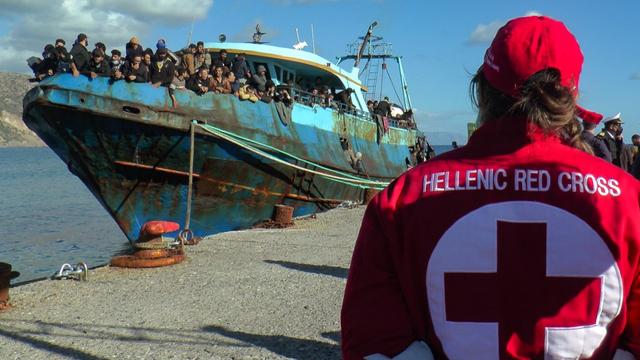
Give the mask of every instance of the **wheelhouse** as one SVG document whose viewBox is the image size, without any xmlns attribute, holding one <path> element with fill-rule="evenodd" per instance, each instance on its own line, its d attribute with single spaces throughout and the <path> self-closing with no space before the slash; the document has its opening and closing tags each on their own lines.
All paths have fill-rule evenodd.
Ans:
<svg viewBox="0 0 640 360">
<path fill-rule="evenodd" d="M 368 112 L 363 92 L 367 91 L 366 87 L 361 84 L 358 78 L 357 69 L 350 73 L 329 61 L 315 54 L 303 51 L 272 46 L 263 44 L 245 43 L 205 43 L 205 47 L 214 57 L 220 50 L 224 49 L 231 55 L 244 55 L 247 62 L 252 72 L 256 72 L 258 66 L 263 65 L 267 70 L 267 76 L 277 85 L 289 85 L 304 97 L 309 89 L 314 87 L 317 81 L 331 89 L 339 92 L 350 88 L 354 90 L 351 96 L 351 101 L 357 112 Z"/>
</svg>

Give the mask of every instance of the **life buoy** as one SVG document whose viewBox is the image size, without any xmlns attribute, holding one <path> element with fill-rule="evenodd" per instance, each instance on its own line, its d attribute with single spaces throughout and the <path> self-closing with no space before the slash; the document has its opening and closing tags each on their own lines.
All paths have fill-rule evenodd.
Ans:
<svg viewBox="0 0 640 360">
<path fill-rule="evenodd" d="M 160 267 L 172 265 L 182 262 L 186 257 L 182 251 L 169 250 L 163 249 L 170 252 L 172 252 L 168 256 L 160 257 L 138 257 L 138 253 L 131 255 L 116 256 L 111 259 L 110 265 L 114 267 L 133 268 L 147 268 Z M 148 251 L 163 250 L 161 249 L 156 249 L 152 250 L 141 250 L 147 252 Z M 145 253 L 144 256 L 152 255 L 156 255 L 158 254 Z"/>
</svg>

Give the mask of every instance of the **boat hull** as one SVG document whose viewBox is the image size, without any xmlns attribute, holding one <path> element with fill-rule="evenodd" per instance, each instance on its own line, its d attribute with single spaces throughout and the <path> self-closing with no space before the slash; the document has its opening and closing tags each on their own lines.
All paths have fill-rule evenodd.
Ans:
<svg viewBox="0 0 640 360">
<path fill-rule="evenodd" d="M 357 138 L 357 132 L 340 128 L 348 121 L 333 114 L 329 116 L 334 123 L 323 128 L 312 126 L 320 108 L 305 115 L 305 107 L 294 111 L 291 124 L 282 123 L 270 104 L 242 102 L 231 96 L 210 96 L 211 107 L 206 114 L 197 112 L 204 108 L 192 94 L 182 94 L 177 98 L 185 106 L 178 112 L 153 102 L 153 92 L 165 90 L 142 85 L 151 96 L 141 96 L 145 101 L 128 98 L 108 86 L 109 92 L 99 91 L 104 84 L 85 84 L 79 89 L 65 84 L 84 81 L 64 76 L 60 81 L 42 84 L 25 96 L 24 122 L 46 142 L 93 193 L 131 241 L 135 241 L 142 225 L 149 220 L 169 220 L 184 225 L 187 209 L 190 145 L 190 127 L 195 119 L 277 148 L 352 176 L 366 177 L 354 170 L 340 145 L 340 137 L 349 139 L 357 150 L 367 151 L 368 147 L 377 147 L 383 158 L 367 163 L 369 178 L 385 181 L 393 179 L 404 167 L 402 151 L 407 154 L 411 135 L 394 143 L 378 144 L 374 136 L 365 141 Z M 316 166 L 311 166 L 282 153 L 269 151 L 285 163 L 278 162 L 208 132 L 197 126 L 194 138 L 193 190 L 190 228 L 199 236 L 250 227 L 271 217 L 275 203 L 295 207 L 294 217 L 331 209 L 343 201 L 362 201 L 366 187 L 335 181 L 327 177 L 299 169 L 306 168 L 325 172 Z M 368 134 L 370 129 L 359 129 Z"/>
</svg>

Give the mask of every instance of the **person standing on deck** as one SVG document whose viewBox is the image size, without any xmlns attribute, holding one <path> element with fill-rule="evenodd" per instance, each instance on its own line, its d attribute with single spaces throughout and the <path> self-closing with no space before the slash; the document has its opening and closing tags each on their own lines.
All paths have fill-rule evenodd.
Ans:
<svg viewBox="0 0 640 360">
<path fill-rule="evenodd" d="M 78 35 L 76 40 L 70 52 L 71 57 L 73 61 L 72 66 L 72 72 L 74 76 L 79 76 L 80 73 L 86 71 L 88 68 L 92 58 L 92 56 L 87 49 L 88 43 L 88 38 L 86 34 L 82 33 Z"/>
<path fill-rule="evenodd" d="M 465 145 L 408 170 L 374 198 L 366 210 L 351 263 L 342 308 L 342 351 L 345 359 L 560 359 L 631 359 L 640 357 L 640 183 L 623 170 L 591 155 L 589 147 L 580 139 L 581 126 L 576 116 L 583 55 L 575 38 L 561 22 L 540 15 L 509 20 L 497 33 L 472 81 L 480 126 Z"/>
<path fill-rule="evenodd" d="M 188 47 L 186 51 L 181 60 L 182 65 L 186 70 L 190 78 L 196 75 L 198 69 L 195 68 L 195 61 L 196 45 L 192 43 Z"/>
<path fill-rule="evenodd" d="M 382 116 L 390 116 L 391 112 L 391 107 L 388 96 L 385 96 L 384 99 L 379 102 L 376 108 L 376 113 Z"/>
<path fill-rule="evenodd" d="M 197 41 L 197 48 L 194 59 L 195 69 L 199 69 L 203 66 L 210 70 L 212 64 L 211 60 L 211 56 L 209 52 L 204 48 L 204 43 L 201 41 Z"/>
</svg>

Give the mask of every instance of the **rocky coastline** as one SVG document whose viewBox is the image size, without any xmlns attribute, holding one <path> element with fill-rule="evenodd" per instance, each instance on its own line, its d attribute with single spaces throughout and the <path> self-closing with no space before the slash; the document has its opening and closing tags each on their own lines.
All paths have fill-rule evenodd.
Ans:
<svg viewBox="0 0 640 360">
<path fill-rule="evenodd" d="M 29 76 L 25 74 L 18 74 L 14 73 L 0 72 L 0 147 L 40 147 L 45 145 L 33 132 L 26 127 L 22 120 L 22 100 L 24 96 L 35 84 L 28 81 Z"/>
</svg>

